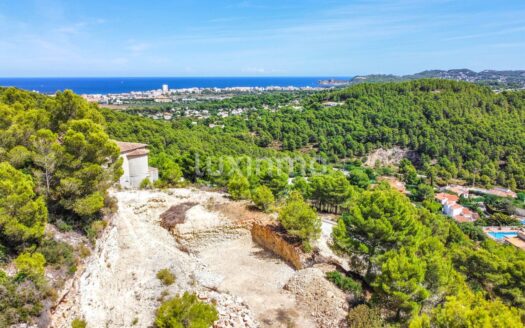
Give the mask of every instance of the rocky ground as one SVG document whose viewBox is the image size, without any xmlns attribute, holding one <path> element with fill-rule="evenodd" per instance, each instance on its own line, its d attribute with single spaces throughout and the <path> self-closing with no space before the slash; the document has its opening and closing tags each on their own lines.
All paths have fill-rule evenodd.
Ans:
<svg viewBox="0 0 525 328">
<path fill-rule="evenodd" d="M 119 210 L 102 236 L 97 242 L 96 248 L 76 277 L 66 287 L 62 301 L 54 310 L 51 317 L 53 327 L 69 328 L 72 320 L 77 317 L 86 320 L 89 327 L 150 327 L 154 319 L 154 313 L 161 301 L 184 291 L 196 292 L 203 301 L 216 303 L 220 318 L 215 327 L 330 327 L 344 318 L 344 295 L 323 278 L 324 273 L 316 268 L 296 271 L 282 261 L 252 242 L 248 228 L 251 220 L 271 219 L 264 214 L 251 210 L 246 203 L 229 201 L 223 194 L 192 189 L 174 189 L 169 191 L 127 191 L 113 192 L 119 203 Z M 185 220 L 175 228 L 165 229 L 160 224 L 160 215 L 172 207 L 184 203 L 192 203 L 184 209 Z M 163 286 L 156 276 L 156 272 L 167 267 L 176 275 L 176 282 L 169 287 Z M 315 306 L 317 297 L 324 303 L 317 311 Z M 333 306 L 336 310 L 328 311 Z"/>
<path fill-rule="evenodd" d="M 394 148 L 386 149 L 380 148 L 371 152 L 367 157 L 364 164 L 370 167 L 374 167 L 378 164 L 381 166 L 388 166 L 395 165 L 393 166 L 399 165 L 400 161 L 404 158 L 413 156 L 413 154 L 407 150 L 399 147 L 392 147 Z"/>
</svg>

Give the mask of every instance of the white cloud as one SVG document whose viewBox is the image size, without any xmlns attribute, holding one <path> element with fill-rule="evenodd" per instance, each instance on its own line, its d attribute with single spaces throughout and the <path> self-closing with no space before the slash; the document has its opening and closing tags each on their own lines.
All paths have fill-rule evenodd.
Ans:
<svg viewBox="0 0 525 328">
<path fill-rule="evenodd" d="M 142 53 L 151 47 L 151 44 L 146 42 L 140 42 L 133 40 L 129 40 L 127 48 L 132 54 L 137 55 Z"/>
</svg>

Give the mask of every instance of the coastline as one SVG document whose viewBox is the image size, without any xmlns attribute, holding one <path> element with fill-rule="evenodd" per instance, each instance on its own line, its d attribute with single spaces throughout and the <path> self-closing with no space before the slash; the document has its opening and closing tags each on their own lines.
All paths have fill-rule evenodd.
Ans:
<svg viewBox="0 0 525 328">
<path fill-rule="evenodd" d="M 0 77 L 0 86 L 5 87 L 11 86 L 26 90 L 38 92 L 44 94 L 52 94 L 62 90 L 69 89 L 78 94 L 119 94 L 150 91 L 160 89 L 165 83 L 172 89 L 208 89 L 247 88 L 327 88 L 319 82 L 332 79 L 334 77 L 290 77 L 282 76 L 280 77 L 68 77 L 64 78 L 50 77 L 24 77 L 10 78 Z"/>
</svg>

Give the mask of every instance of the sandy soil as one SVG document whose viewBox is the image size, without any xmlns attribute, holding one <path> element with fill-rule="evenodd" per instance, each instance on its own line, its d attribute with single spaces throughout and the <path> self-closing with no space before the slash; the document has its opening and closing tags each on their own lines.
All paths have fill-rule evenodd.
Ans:
<svg viewBox="0 0 525 328">
<path fill-rule="evenodd" d="M 256 316 L 262 327 L 316 327 L 313 321 L 297 303 L 294 295 L 282 289 L 290 278 L 295 274 L 295 270 L 269 252 L 254 243 L 248 233 L 237 239 L 220 242 L 201 250 L 197 256 L 207 265 L 210 270 L 221 275 L 222 280 L 218 287 L 220 291 L 226 291 L 241 297 L 256 314 Z"/>
</svg>

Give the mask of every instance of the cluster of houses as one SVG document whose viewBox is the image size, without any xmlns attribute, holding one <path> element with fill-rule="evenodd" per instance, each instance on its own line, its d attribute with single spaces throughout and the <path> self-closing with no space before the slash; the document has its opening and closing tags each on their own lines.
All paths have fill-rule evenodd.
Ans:
<svg viewBox="0 0 525 328">
<path fill-rule="evenodd" d="M 500 197 L 516 198 L 517 194 L 509 189 L 498 187 L 490 189 L 486 189 L 474 187 L 468 187 L 456 185 L 450 185 L 442 188 L 441 192 L 435 195 L 436 200 L 440 202 L 443 206 L 443 213 L 453 218 L 458 222 L 473 222 L 479 219 L 479 214 L 459 204 L 460 197 L 468 198 L 471 193 L 489 195 Z M 482 208 L 484 204 L 480 204 Z"/>
<path fill-rule="evenodd" d="M 460 223 L 467 222 L 474 222 L 479 219 L 479 214 L 459 204 L 460 197 L 468 198 L 471 193 L 489 195 L 500 197 L 512 198 L 516 198 L 517 194 L 509 189 L 498 187 L 490 189 L 486 189 L 474 187 L 467 187 L 454 185 L 442 188 L 441 192 L 435 195 L 436 200 L 440 202 L 443 206 L 443 213 Z M 498 226 L 496 227 L 484 227 L 483 230 L 487 236 L 497 241 L 512 245 L 520 249 L 525 250 L 525 227 L 503 226 L 505 227 Z M 483 208 L 484 204 L 480 204 L 480 207 Z M 525 225 L 525 220 L 520 221 Z"/>
<path fill-rule="evenodd" d="M 172 109 L 167 111 L 160 111 L 154 112 L 146 110 L 144 111 L 138 111 L 137 115 L 151 118 L 157 120 L 171 120 L 174 116 L 178 116 L 189 117 L 197 119 L 204 119 L 208 118 L 212 116 L 209 110 L 182 109 Z M 249 111 L 257 110 L 254 108 L 237 108 L 233 109 L 227 108 L 222 109 L 217 109 L 217 116 L 223 118 L 236 115 L 240 115 Z"/>
<path fill-rule="evenodd" d="M 456 221 L 461 223 L 466 222 L 473 222 L 479 219 L 479 214 L 459 204 L 459 196 L 447 193 L 438 193 L 435 197 L 443 206 L 443 213 L 450 217 L 454 218 Z"/>
</svg>

